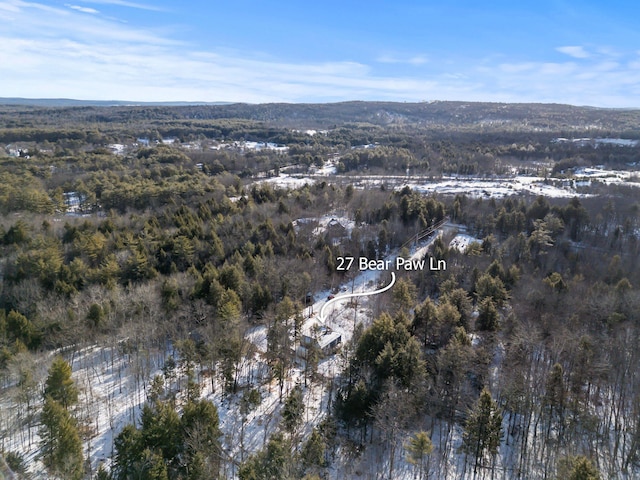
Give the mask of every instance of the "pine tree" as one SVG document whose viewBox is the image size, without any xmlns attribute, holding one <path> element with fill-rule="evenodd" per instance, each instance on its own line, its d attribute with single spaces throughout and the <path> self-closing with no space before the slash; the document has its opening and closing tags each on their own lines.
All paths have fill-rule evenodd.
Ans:
<svg viewBox="0 0 640 480">
<path fill-rule="evenodd" d="M 314 428 L 308 440 L 304 445 L 301 452 L 301 459 L 302 465 L 305 470 L 313 469 L 315 472 L 315 469 L 323 467 L 325 463 L 325 442 L 318 430 L 319 429 Z"/>
<path fill-rule="evenodd" d="M 415 309 L 412 325 L 412 330 L 421 340 L 425 348 L 427 346 L 429 338 L 433 336 L 434 327 L 437 323 L 436 315 L 437 313 L 436 306 L 428 296 L 427 299 Z"/>
<path fill-rule="evenodd" d="M 461 288 L 455 288 L 442 295 L 441 302 L 453 305 L 458 311 L 460 315 L 459 325 L 465 328 L 465 330 L 469 330 L 472 310 L 472 305 L 471 300 L 465 290 Z M 457 283 L 453 284 L 457 286 Z"/>
<path fill-rule="evenodd" d="M 453 420 L 460 402 L 466 378 L 466 373 L 471 367 L 474 354 L 470 341 L 463 327 L 457 327 L 448 344 L 437 353 L 436 361 L 437 369 L 435 391 L 430 395 L 432 404 L 441 416 Z"/>
<path fill-rule="evenodd" d="M 250 458 L 240 466 L 238 476 L 240 480 L 283 480 L 289 478 L 288 471 L 288 467 L 292 464 L 291 453 L 291 446 L 289 442 L 283 438 L 282 434 L 274 434 L 270 439 L 265 449 Z"/>
<path fill-rule="evenodd" d="M 98 468 L 98 470 L 95 476 L 95 480 L 112 480 L 112 477 L 106 469 L 102 463 Z"/>
<path fill-rule="evenodd" d="M 142 457 L 143 445 L 143 440 L 141 432 L 136 429 L 134 425 L 130 424 L 124 427 L 114 440 L 115 452 L 112 470 L 114 478 L 119 480 L 123 480 L 131 477 L 137 469 Z"/>
<path fill-rule="evenodd" d="M 75 404 L 78 399 L 78 390 L 71 376 L 71 366 L 61 357 L 55 357 L 50 368 L 48 376 L 46 380 L 44 395 L 59 403 L 65 409 Z"/>
<path fill-rule="evenodd" d="M 148 399 L 151 404 L 155 404 L 159 400 L 160 400 L 164 393 L 165 384 L 163 376 L 157 374 L 153 378 L 151 382 L 149 390 Z"/>
<path fill-rule="evenodd" d="M 479 277 L 475 284 L 475 289 L 477 301 L 480 302 L 487 297 L 491 298 L 497 307 L 502 307 L 508 299 L 508 295 L 503 283 L 499 278 L 495 278 L 488 274 L 484 274 Z"/>
<path fill-rule="evenodd" d="M 406 447 L 409 463 L 416 466 L 418 471 L 418 477 L 420 480 L 428 478 L 429 472 L 428 459 L 433 450 L 433 444 L 427 433 L 423 431 L 418 431 L 410 438 Z"/>
<path fill-rule="evenodd" d="M 137 476 L 133 478 L 139 478 L 147 480 L 169 480 L 167 468 L 162 456 L 158 453 L 153 452 L 149 449 L 145 449 L 143 453 L 143 461 Z"/>
<path fill-rule="evenodd" d="M 218 410 L 211 401 L 205 399 L 191 402 L 185 406 L 181 419 L 182 430 L 184 438 L 187 461 L 187 470 L 190 478 L 217 478 L 219 472 L 221 452 L 219 439 L 222 434 L 219 428 L 219 421 Z"/>
<path fill-rule="evenodd" d="M 579 456 L 564 458 L 559 461 L 557 476 L 558 480 L 600 480 L 601 476 L 597 468 L 593 464 L 591 460 L 584 456 L 580 455 Z"/>
<path fill-rule="evenodd" d="M 469 414 L 463 435 L 463 442 L 462 449 L 465 453 L 473 455 L 475 460 L 474 467 L 474 473 L 477 472 L 477 468 L 482 464 L 486 454 L 493 456 L 497 454 L 500 444 L 502 436 L 502 416 L 499 411 L 497 403 L 493 400 L 489 391 L 485 388 L 483 389 L 477 402 Z"/>
<path fill-rule="evenodd" d="M 392 299 L 394 310 L 399 311 L 407 311 L 415 305 L 417 295 L 415 286 L 412 282 L 401 279 L 396 282 L 393 290 Z"/>
<path fill-rule="evenodd" d="M 301 424 L 304 411 L 304 402 L 301 388 L 297 385 L 287 398 L 282 410 L 282 417 L 285 430 L 291 434 L 295 432 Z"/>
<path fill-rule="evenodd" d="M 499 316 L 498 311 L 493 301 L 490 297 L 486 297 L 480 304 L 479 309 L 479 313 L 476 324 L 478 330 L 495 332 L 498 328 Z"/>
<path fill-rule="evenodd" d="M 4 325 L 3 332 L 3 338 L 6 334 L 6 342 L 12 342 L 18 340 L 27 345 L 29 345 L 35 333 L 35 329 L 32 323 L 23 315 L 18 312 L 11 310 L 6 317 L 2 319 Z M 3 318 L 4 316 L 4 309 L 3 312 Z"/>
<path fill-rule="evenodd" d="M 182 448 L 182 433 L 180 417 L 176 412 L 171 404 L 167 402 L 158 402 L 154 409 L 148 405 L 143 406 L 141 417 L 141 432 L 144 445 L 154 452 L 158 452 L 167 463 L 176 463 L 181 452 Z"/>
<path fill-rule="evenodd" d="M 83 454 L 82 445 L 75 421 L 64 407 L 48 395 L 45 399 L 41 417 L 42 426 L 40 432 L 41 446 L 44 462 L 49 470 L 65 479 L 74 480 L 83 478 Z"/>
</svg>

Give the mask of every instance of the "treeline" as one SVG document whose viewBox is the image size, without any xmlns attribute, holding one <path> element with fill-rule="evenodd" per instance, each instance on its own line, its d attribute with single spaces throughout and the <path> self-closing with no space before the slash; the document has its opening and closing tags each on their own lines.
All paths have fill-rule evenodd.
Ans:
<svg viewBox="0 0 640 480">
<path fill-rule="evenodd" d="M 514 129 L 529 130 L 561 130 L 596 128 L 602 131 L 628 129 L 637 131 L 638 112 L 633 110 L 600 109 L 550 104 L 511 104 L 468 102 L 433 102 L 411 103 L 375 102 L 343 102 L 330 104 L 265 104 L 259 105 L 241 104 L 177 106 L 50 107 L 20 106 L 2 106 L 3 115 L 14 121 L 16 117 L 23 123 L 30 120 L 41 124 L 56 121 L 81 123 L 108 122 L 147 122 L 151 121 L 239 119 L 266 122 L 291 128 L 326 128 L 338 125 L 365 123 L 383 126 L 395 126 L 409 123 L 425 125 L 432 128 L 445 125 L 466 126 L 472 128 L 491 128 L 498 131 L 508 129 L 512 123 Z"/>
</svg>

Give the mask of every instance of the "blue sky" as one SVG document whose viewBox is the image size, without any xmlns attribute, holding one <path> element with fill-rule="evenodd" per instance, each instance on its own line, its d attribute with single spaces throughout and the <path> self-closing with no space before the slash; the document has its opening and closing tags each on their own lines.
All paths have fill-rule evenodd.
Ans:
<svg viewBox="0 0 640 480">
<path fill-rule="evenodd" d="M 413 1 L 262 1 L 250 0 L 218 1 L 75 0 L 43 1 L 0 0 L 0 96 L 11 97 L 151 101 L 315 102 L 358 100 L 424 101 L 443 100 L 520 102 L 549 102 L 612 107 L 640 107 L 640 7 L 637 2 L 605 1 Z"/>
</svg>

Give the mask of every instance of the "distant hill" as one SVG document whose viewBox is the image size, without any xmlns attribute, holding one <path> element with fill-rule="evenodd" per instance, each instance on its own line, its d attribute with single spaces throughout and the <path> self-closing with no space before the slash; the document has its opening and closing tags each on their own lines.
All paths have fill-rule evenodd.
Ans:
<svg viewBox="0 0 640 480">
<path fill-rule="evenodd" d="M 164 125 L 168 122 L 186 125 L 211 120 L 236 119 L 262 123 L 279 128 L 308 129 L 328 129 L 344 126 L 414 127 L 425 129 L 454 128 L 481 132 L 510 130 L 565 133 L 580 130 L 607 136 L 612 132 L 627 133 L 635 138 L 640 134 L 640 109 L 610 109 L 557 104 L 438 101 L 415 103 L 357 101 L 319 104 L 272 103 L 268 104 L 166 102 L 160 103 L 113 101 L 92 101 L 65 99 L 36 99 L 0 98 L 0 113 L 21 112 L 21 123 L 29 119 L 32 126 L 71 124 L 143 121 L 148 124 Z"/>
<path fill-rule="evenodd" d="M 607 109 L 556 104 L 533 104 L 444 101 L 414 103 L 353 101 L 349 102 L 318 104 L 233 104 L 217 106 L 184 106 L 174 111 L 188 118 L 206 119 L 217 118 L 239 118 L 266 122 L 291 127 L 303 125 L 310 128 L 332 127 L 351 123 L 365 123 L 388 126 L 392 125 L 447 126 L 480 126 L 493 127 L 510 124 L 525 126 L 532 129 L 539 128 L 588 127 L 608 129 L 634 123 L 640 119 L 640 110 Z"/>
<path fill-rule="evenodd" d="M 0 105 L 23 106 L 50 107 L 85 107 L 89 106 L 100 107 L 127 106 L 176 106 L 199 105 L 224 105 L 230 102 L 139 102 L 112 100 L 103 101 L 99 100 L 85 100 L 58 98 L 56 99 L 46 99 L 48 98 L 39 99 L 12 97 L 0 97 Z"/>
</svg>

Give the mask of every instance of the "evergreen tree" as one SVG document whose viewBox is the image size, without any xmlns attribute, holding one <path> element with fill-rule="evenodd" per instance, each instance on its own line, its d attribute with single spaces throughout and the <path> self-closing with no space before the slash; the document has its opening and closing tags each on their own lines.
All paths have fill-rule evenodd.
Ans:
<svg viewBox="0 0 640 480">
<path fill-rule="evenodd" d="M 142 452 L 144 449 L 143 439 L 140 431 L 136 429 L 134 425 L 130 424 L 124 427 L 114 440 L 115 451 L 114 462 L 112 469 L 115 479 L 122 480 L 130 478 L 138 468 L 142 458 Z"/>
<path fill-rule="evenodd" d="M 65 408 L 74 405 L 78 399 L 78 391 L 71 376 L 71 366 L 60 356 L 54 358 L 53 362 L 49 370 L 48 376 L 46 380 L 44 395 L 59 403 Z"/>
<path fill-rule="evenodd" d="M 495 331 L 498 329 L 499 317 L 498 311 L 493 301 L 490 297 L 486 297 L 480 304 L 479 309 L 479 314 L 477 320 L 477 329 L 483 331 Z"/>
<path fill-rule="evenodd" d="M 323 467 L 325 463 L 325 443 L 323 438 L 318 429 L 314 428 L 308 440 L 304 445 L 301 452 L 301 459 L 302 465 L 305 471 L 312 469 L 314 470 Z"/>
<path fill-rule="evenodd" d="M 456 307 L 446 302 L 443 302 L 438 305 L 436 309 L 436 321 L 433 336 L 434 344 L 441 347 L 447 344 L 454 332 L 456 327 L 460 326 L 461 315 Z"/>
<path fill-rule="evenodd" d="M 436 360 L 437 374 L 435 380 L 435 389 L 430 396 L 430 402 L 442 417 L 453 420 L 458 409 L 468 372 L 474 359 L 474 353 L 469 339 L 463 327 L 457 327 L 449 343 L 437 353 Z"/>
<path fill-rule="evenodd" d="M 561 274 L 557 272 L 554 272 L 544 279 L 543 282 L 555 292 L 557 293 L 561 293 L 567 290 L 568 287 Z"/>
<path fill-rule="evenodd" d="M 152 380 L 149 388 L 148 399 L 151 404 L 155 404 L 159 400 L 160 400 L 164 393 L 165 385 L 164 378 L 160 375 L 156 374 Z"/>
<path fill-rule="evenodd" d="M 288 468 L 292 463 L 289 442 L 285 440 L 281 434 L 275 434 L 270 439 L 265 449 L 250 458 L 240 466 L 238 476 L 240 480 L 284 480 L 290 478 Z"/>
<path fill-rule="evenodd" d="M 472 303 L 466 291 L 461 288 L 455 288 L 442 295 L 441 302 L 446 302 L 456 307 L 460 315 L 459 325 L 465 328 L 465 330 L 469 330 L 472 308 Z"/>
<path fill-rule="evenodd" d="M 292 361 L 291 350 L 291 329 L 285 320 L 275 321 L 267 333 L 267 358 L 273 374 L 278 380 L 280 394 L 280 398 L 282 398 L 285 380 L 287 374 Z"/>
<path fill-rule="evenodd" d="M 549 417 L 554 417 L 556 414 L 561 417 L 564 409 L 566 394 L 566 389 L 564 383 L 562 366 L 558 363 L 554 364 L 550 373 L 547 379 L 544 398 L 543 397 L 544 406 L 548 409 Z"/>
<path fill-rule="evenodd" d="M 395 311 L 400 311 L 405 312 L 412 308 L 415 304 L 417 294 L 415 285 L 411 282 L 400 278 L 396 283 L 392 292 L 392 301 Z"/>
<path fill-rule="evenodd" d="M 154 452 L 158 452 L 167 463 L 174 464 L 179 462 L 178 456 L 182 450 L 182 435 L 180 417 L 169 403 L 165 402 L 158 402 L 154 408 L 148 405 L 144 405 L 141 416 L 141 428 L 142 438 L 145 446 Z"/>
<path fill-rule="evenodd" d="M 470 412 L 466 422 L 463 438 L 462 450 L 466 453 L 471 455 L 475 458 L 474 469 L 474 473 L 483 462 L 486 454 L 493 456 L 497 454 L 500 444 L 502 436 L 502 415 L 499 410 L 497 403 L 493 400 L 489 391 L 485 388 L 483 389 L 477 402 Z"/>
<path fill-rule="evenodd" d="M 412 324 L 412 330 L 422 341 L 424 347 L 427 346 L 429 338 L 433 336 L 434 327 L 437 323 L 437 313 L 436 306 L 428 296 L 427 299 L 414 310 L 414 316 Z"/>
<path fill-rule="evenodd" d="M 103 464 L 100 464 L 94 478 L 96 480 L 113 480 L 113 478 L 106 469 Z"/>
<path fill-rule="evenodd" d="M 45 400 L 41 416 L 42 426 L 40 432 L 42 453 L 45 465 L 54 474 L 70 480 L 82 479 L 83 473 L 83 454 L 82 445 L 75 421 L 64 407 L 48 395 Z"/>
<path fill-rule="evenodd" d="M 337 399 L 337 405 L 339 414 L 342 420 L 348 425 L 354 425 L 358 427 L 366 427 L 369 417 L 369 412 L 374 402 L 374 393 L 367 386 L 363 379 L 359 379 L 355 384 L 347 388 L 345 392 L 341 392 Z"/>
<path fill-rule="evenodd" d="M 90 326 L 96 328 L 101 327 L 104 322 L 105 316 L 105 312 L 101 305 L 97 304 L 98 303 L 93 303 L 90 307 L 87 316 L 87 320 Z"/>
<path fill-rule="evenodd" d="M 39 342 L 39 336 L 35 325 L 21 313 L 11 310 L 4 320 L 5 327 L 4 328 L 5 333 L 9 342 L 19 341 L 31 348 L 35 347 Z"/>
<path fill-rule="evenodd" d="M 140 430 L 131 424 L 126 426 L 115 439 L 114 478 L 118 480 L 127 480 L 131 478 L 151 478 L 155 479 L 172 478 L 187 478 L 191 480 L 217 479 L 219 473 L 221 453 L 219 439 L 221 435 L 217 408 L 208 400 L 189 401 L 184 407 L 182 418 L 176 412 L 173 405 L 167 402 L 157 401 L 153 404 L 147 404 L 143 407 Z"/>
<path fill-rule="evenodd" d="M 134 478 L 140 478 L 146 480 L 169 480 L 168 470 L 161 454 L 153 452 L 149 449 L 144 449 L 142 456 L 143 460 L 138 473 Z"/>
<path fill-rule="evenodd" d="M 418 341 L 414 337 L 410 337 L 405 344 L 398 347 L 391 359 L 392 368 L 391 372 L 400 382 L 405 387 L 410 388 L 414 385 L 419 382 L 423 375 L 425 363 L 423 357 Z M 381 378 L 385 378 L 381 374 Z"/>
<path fill-rule="evenodd" d="M 600 480 L 601 476 L 597 468 L 593 464 L 591 460 L 581 455 L 579 456 L 564 458 L 559 461 L 557 479 L 560 480 Z"/>
<path fill-rule="evenodd" d="M 304 402 L 302 392 L 300 386 L 296 386 L 287 398 L 283 407 L 282 412 L 283 425 L 286 431 L 292 434 L 296 431 L 302 422 L 304 410 Z"/>
<path fill-rule="evenodd" d="M 407 459 L 412 465 L 415 465 L 418 471 L 418 479 L 422 480 L 428 478 L 429 473 L 428 464 L 428 459 L 433 450 L 433 444 L 427 433 L 423 431 L 416 432 L 410 439 L 406 447 L 408 456 Z"/>
<path fill-rule="evenodd" d="M 205 399 L 191 402 L 184 407 L 181 422 L 187 460 L 186 468 L 190 479 L 203 478 L 217 478 L 220 466 L 220 438 L 222 434 L 219 428 L 219 418 L 217 409 L 212 402 Z"/>
<path fill-rule="evenodd" d="M 502 307 L 509 297 L 501 279 L 493 277 L 489 274 L 482 274 L 475 283 L 475 289 L 476 297 L 479 302 L 488 297 L 492 299 L 496 306 Z"/>
<path fill-rule="evenodd" d="M 547 438 L 551 433 L 551 427 L 555 420 L 557 420 L 562 428 L 564 422 L 564 415 L 566 400 L 566 388 L 563 376 L 563 368 L 558 362 L 553 366 L 548 376 L 545 387 L 545 393 L 543 399 L 543 411 L 546 415 L 547 422 Z M 562 434 L 562 429 L 560 431 Z"/>
</svg>

